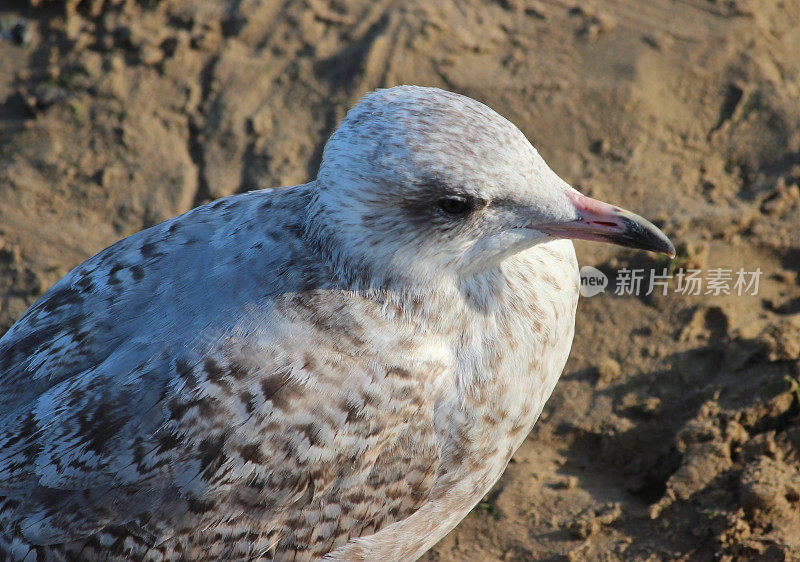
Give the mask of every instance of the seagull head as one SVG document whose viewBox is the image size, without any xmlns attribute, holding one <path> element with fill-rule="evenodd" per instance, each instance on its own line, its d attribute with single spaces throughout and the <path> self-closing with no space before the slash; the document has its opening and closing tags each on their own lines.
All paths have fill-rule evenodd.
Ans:
<svg viewBox="0 0 800 562">
<path fill-rule="evenodd" d="M 489 270 L 515 254 L 555 239 L 582 239 L 599 241 L 674 255 L 674 247 L 665 235 L 649 221 L 619 207 L 584 196 L 555 175 L 520 130 L 490 108 L 470 98 L 435 88 L 400 86 L 369 93 L 348 114 L 326 144 L 309 208 L 309 233 L 322 246 L 340 272 L 349 278 L 359 277 L 375 288 L 396 283 L 426 286 L 444 277 L 458 278 Z"/>
</svg>

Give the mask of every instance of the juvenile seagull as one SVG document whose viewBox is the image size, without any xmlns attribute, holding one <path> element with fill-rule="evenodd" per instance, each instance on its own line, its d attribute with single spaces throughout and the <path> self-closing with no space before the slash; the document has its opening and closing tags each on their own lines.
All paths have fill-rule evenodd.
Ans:
<svg viewBox="0 0 800 562">
<path fill-rule="evenodd" d="M 368 94 L 346 117 L 327 144 L 317 179 L 305 185 L 225 197 L 122 240 L 79 265 L 39 299 L 0 341 L 0 554 L 14 560 L 415 560 L 456 525 L 494 484 L 538 417 L 563 368 L 571 346 L 579 280 L 571 238 L 600 240 L 674 255 L 672 244 L 656 227 L 637 215 L 581 195 L 553 173 L 518 129 L 489 108 L 469 98 L 433 88 L 397 87 Z"/>
</svg>

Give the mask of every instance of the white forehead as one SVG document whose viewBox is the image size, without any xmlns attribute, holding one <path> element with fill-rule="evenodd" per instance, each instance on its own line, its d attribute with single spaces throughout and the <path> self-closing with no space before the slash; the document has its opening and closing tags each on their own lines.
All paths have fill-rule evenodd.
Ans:
<svg viewBox="0 0 800 562">
<path fill-rule="evenodd" d="M 546 165 L 519 129 L 487 106 L 470 98 L 435 88 L 399 86 L 370 93 L 348 113 L 326 147 L 320 174 L 359 169 L 361 174 L 378 175 L 393 183 L 411 181 L 422 176 L 436 176 L 448 182 L 462 182 L 477 189 L 487 189 L 504 184 L 515 184 L 544 172 Z"/>
</svg>

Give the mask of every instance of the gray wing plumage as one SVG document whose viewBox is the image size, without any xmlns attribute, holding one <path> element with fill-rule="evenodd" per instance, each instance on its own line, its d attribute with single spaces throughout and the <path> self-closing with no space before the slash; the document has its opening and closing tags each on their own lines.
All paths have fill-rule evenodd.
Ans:
<svg viewBox="0 0 800 562">
<path fill-rule="evenodd" d="M 257 192 L 218 201 L 120 241 L 76 268 L 36 302 L 0 341 L 0 537 L 0 547 L 16 553 L 70 543 L 79 553 L 119 551 L 133 557 L 156 552 L 165 557 L 191 554 L 197 559 L 297 552 L 315 556 L 413 512 L 426 498 L 439 463 L 428 387 L 405 368 L 376 364 L 348 349 L 331 325 L 359 324 L 302 243 L 298 223 L 307 196 L 302 188 L 271 193 Z M 409 447 L 416 452 L 415 460 L 404 460 Z"/>
<path fill-rule="evenodd" d="M 145 347 L 171 345 L 179 342 L 193 344 L 191 329 L 207 338 L 207 331 L 198 331 L 210 321 L 222 325 L 237 312 L 236 307 L 258 296 L 266 298 L 295 288 L 296 280 L 275 270 L 303 255 L 296 234 L 281 231 L 289 221 L 270 214 L 272 206 L 280 203 L 279 196 L 255 192 L 241 196 L 222 199 L 124 239 L 92 257 L 65 276 L 34 304 L 0 341 L 0 407 L 3 411 L 77 375 L 87 368 L 92 369 L 121 351 L 128 357 L 140 358 Z M 253 284 L 259 284 L 261 295 L 254 295 Z"/>
</svg>

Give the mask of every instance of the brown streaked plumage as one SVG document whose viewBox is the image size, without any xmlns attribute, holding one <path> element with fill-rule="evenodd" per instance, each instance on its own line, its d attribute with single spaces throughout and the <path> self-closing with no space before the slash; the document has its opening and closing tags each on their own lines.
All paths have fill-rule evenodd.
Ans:
<svg viewBox="0 0 800 562">
<path fill-rule="evenodd" d="M 254 192 L 219 200 L 120 241 L 77 267 L 37 301 L 0 341 L 0 554 L 13 560 L 414 560 L 455 526 L 492 486 L 538 417 L 563 368 L 571 345 L 578 292 L 577 264 L 569 237 L 597 238 L 671 253 L 671 245 L 656 228 L 634 214 L 585 198 L 559 180 L 515 126 L 474 100 L 432 88 L 399 87 L 372 93 L 350 112 L 326 147 L 317 180 L 303 186 Z"/>
</svg>

